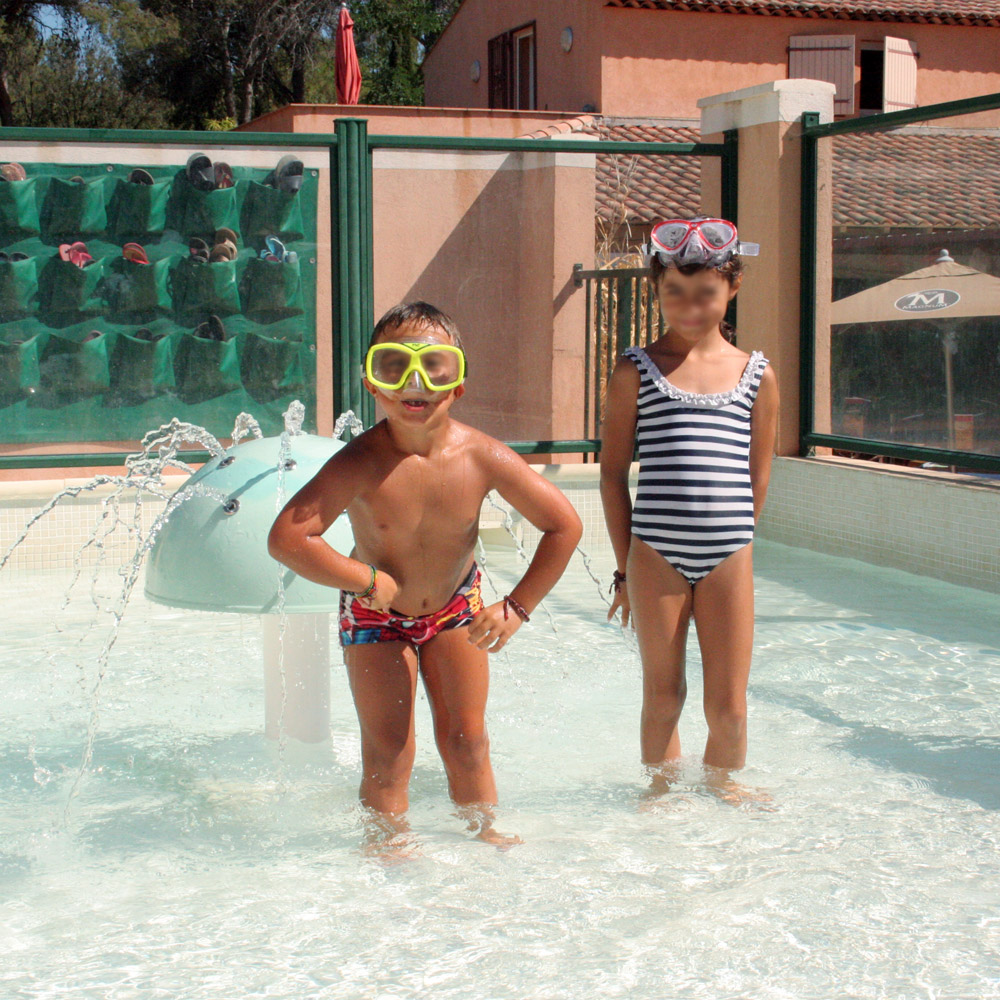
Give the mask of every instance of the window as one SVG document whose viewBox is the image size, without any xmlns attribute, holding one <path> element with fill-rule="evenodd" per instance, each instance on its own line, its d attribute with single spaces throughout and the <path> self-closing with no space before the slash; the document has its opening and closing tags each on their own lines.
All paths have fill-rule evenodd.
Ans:
<svg viewBox="0 0 1000 1000">
<path fill-rule="evenodd" d="M 915 44 L 907 39 L 887 37 L 879 41 L 863 41 L 858 44 L 859 53 L 860 83 L 857 88 L 857 108 L 861 114 L 888 112 L 916 106 L 917 52 Z M 791 36 L 789 48 L 789 77 L 822 80 L 835 83 L 834 112 L 838 115 L 852 115 L 855 111 L 855 37 L 847 35 L 815 35 Z"/>
<path fill-rule="evenodd" d="M 529 110 L 536 107 L 536 78 L 535 23 L 533 22 L 491 38 L 488 44 L 489 74 L 489 107 L 497 109 Z"/>
<path fill-rule="evenodd" d="M 837 87 L 834 99 L 834 111 L 836 115 L 849 115 L 854 113 L 855 39 L 850 35 L 805 35 L 791 37 L 789 49 L 789 78 L 821 80 L 834 83 Z"/>
<path fill-rule="evenodd" d="M 859 111 L 861 115 L 879 113 L 883 110 L 884 92 L 885 50 L 881 43 L 862 43 L 860 53 Z"/>
</svg>

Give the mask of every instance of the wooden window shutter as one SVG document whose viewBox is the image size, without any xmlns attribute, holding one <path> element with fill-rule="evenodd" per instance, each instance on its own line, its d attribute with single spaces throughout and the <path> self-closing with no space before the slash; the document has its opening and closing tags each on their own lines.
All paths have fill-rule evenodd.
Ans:
<svg viewBox="0 0 1000 1000">
<path fill-rule="evenodd" d="M 839 115 L 853 114 L 855 109 L 855 38 L 851 35 L 804 35 L 790 37 L 788 74 L 790 79 L 810 79 L 835 83 L 834 112 Z"/>
<path fill-rule="evenodd" d="M 494 109 L 510 109 L 514 107 L 513 38 L 512 32 L 507 32 L 489 40 L 488 47 L 489 97 L 489 108 Z"/>
<path fill-rule="evenodd" d="M 883 111 L 890 112 L 917 106 L 916 94 L 917 84 L 917 52 L 915 43 L 906 39 L 887 37 L 885 39 L 883 99 Z"/>
</svg>

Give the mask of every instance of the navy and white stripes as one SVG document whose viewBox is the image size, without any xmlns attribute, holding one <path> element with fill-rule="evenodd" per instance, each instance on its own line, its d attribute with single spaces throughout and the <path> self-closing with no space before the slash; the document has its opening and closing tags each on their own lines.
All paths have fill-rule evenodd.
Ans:
<svg viewBox="0 0 1000 1000">
<path fill-rule="evenodd" d="M 759 350 L 752 353 L 736 388 L 724 393 L 700 394 L 680 391 L 667 380 L 641 347 L 630 348 L 623 354 L 637 365 L 640 375 L 637 427 L 640 466 L 638 490 L 632 517 L 632 532 L 659 552 L 693 585 L 709 573 L 717 564 L 752 540 L 754 531 L 753 500 L 749 468 L 751 412 L 767 362 Z"/>
</svg>

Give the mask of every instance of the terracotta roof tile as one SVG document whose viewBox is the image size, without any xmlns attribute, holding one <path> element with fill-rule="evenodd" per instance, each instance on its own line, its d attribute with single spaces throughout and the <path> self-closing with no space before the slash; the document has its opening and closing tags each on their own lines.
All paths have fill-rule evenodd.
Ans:
<svg viewBox="0 0 1000 1000">
<path fill-rule="evenodd" d="M 962 228 L 1000 225 L 1000 130 L 967 130 L 917 126 L 889 132 L 847 135 L 833 139 L 834 225 L 842 227 Z M 700 204 L 700 158 L 606 155 L 597 157 L 597 216 L 606 224 L 642 225 L 665 217 L 696 215 Z M 691 142 L 701 139 L 696 124 L 619 123 L 599 118 L 581 131 L 608 140 Z"/>
<path fill-rule="evenodd" d="M 840 226 L 971 227 L 996 226 L 1000 221 L 1000 131 L 952 130 L 935 127 L 914 127 L 891 132 L 847 135 L 834 138 L 833 187 L 835 224 Z"/>
<path fill-rule="evenodd" d="M 1000 27 L 1000 0 L 607 0 L 606 7 L 668 10 L 848 20 L 930 23 L 975 26 Z"/>
<path fill-rule="evenodd" d="M 625 154 L 598 155 L 596 168 L 597 214 L 606 224 L 639 223 L 670 216 L 689 216 L 697 214 L 700 202 L 700 157 L 629 155 Z M 617 123 L 612 119 L 598 120 L 582 131 L 605 140 L 647 142 L 697 142 L 701 134 L 696 124 L 660 124 L 651 122 Z"/>
</svg>

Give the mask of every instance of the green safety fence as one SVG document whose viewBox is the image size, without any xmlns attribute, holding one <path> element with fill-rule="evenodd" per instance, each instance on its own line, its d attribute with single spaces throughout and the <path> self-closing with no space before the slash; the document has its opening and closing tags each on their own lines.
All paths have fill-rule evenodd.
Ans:
<svg viewBox="0 0 1000 1000">
<path fill-rule="evenodd" d="M 815 387 L 817 291 L 819 143 L 822 139 L 851 134 L 882 131 L 956 116 L 1000 109 L 1000 93 L 821 124 L 819 113 L 806 112 L 802 114 L 801 192 L 800 238 L 801 242 L 800 297 L 800 450 L 804 456 L 819 447 L 987 472 L 1000 472 L 1000 456 L 948 448 L 941 448 L 820 432 L 815 429 Z"/>
</svg>

